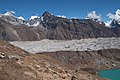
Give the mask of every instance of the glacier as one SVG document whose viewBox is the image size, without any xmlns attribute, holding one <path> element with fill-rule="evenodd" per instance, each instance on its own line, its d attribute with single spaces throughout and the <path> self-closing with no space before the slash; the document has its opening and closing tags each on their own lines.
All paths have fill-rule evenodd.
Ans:
<svg viewBox="0 0 120 80">
<path fill-rule="evenodd" d="M 34 54 L 35 53 L 49 52 L 64 51 L 95 51 L 105 49 L 120 49 L 120 38 L 116 38 L 112 37 L 114 38 L 92 38 L 77 40 L 52 40 L 44 39 L 40 41 L 9 41 L 10 44 L 18 47 L 25 50 L 26 51 Z"/>
</svg>

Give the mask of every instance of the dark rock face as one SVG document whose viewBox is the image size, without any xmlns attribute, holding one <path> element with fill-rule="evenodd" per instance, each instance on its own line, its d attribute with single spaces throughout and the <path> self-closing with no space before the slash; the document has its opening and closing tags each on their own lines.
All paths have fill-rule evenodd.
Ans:
<svg viewBox="0 0 120 80">
<path fill-rule="evenodd" d="M 116 27 L 120 27 L 120 26 L 117 21 L 113 20 L 110 25 L 114 27 L 112 28 Z"/>
<path fill-rule="evenodd" d="M 70 20 L 64 19 L 62 20 L 57 20 L 62 22 L 56 22 L 52 21 L 55 23 L 50 22 L 50 24 L 48 23 L 49 26 L 53 24 L 56 24 L 53 29 L 48 29 L 48 39 L 66 39 L 64 40 L 69 39 L 78 39 L 87 38 L 91 38 L 104 37 L 102 38 L 107 37 L 117 37 L 119 36 L 115 34 L 111 29 L 106 27 L 102 24 L 100 24 L 91 20 L 72 20 L 72 22 L 68 21 Z"/>
<path fill-rule="evenodd" d="M 110 24 L 113 26 L 117 26 L 113 28 L 107 28 L 103 22 L 99 22 L 88 19 L 71 19 L 63 18 L 52 15 L 48 12 L 46 11 L 41 17 L 26 21 L 22 20 L 18 20 L 17 18 L 11 17 L 4 17 L 6 16 L 0 17 L 0 40 L 15 40 L 32 41 L 44 39 L 48 39 L 65 40 L 78 39 L 87 38 L 108 37 L 120 37 L 120 29 L 119 24 L 118 24 L 114 21 Z M 31 27 L 26 24 L 29 23 L 30 25 L 39 23 L 39 25 L 35 26 L 31 26 Z"/>
</svg>

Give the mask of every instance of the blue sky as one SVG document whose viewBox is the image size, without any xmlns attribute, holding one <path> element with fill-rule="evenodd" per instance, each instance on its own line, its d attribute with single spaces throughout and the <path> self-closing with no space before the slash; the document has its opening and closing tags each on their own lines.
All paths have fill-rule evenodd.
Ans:
<svg viewBox="0 0 120 80">
<path fill-rule="evenodd" d="M 56 15 L 64 15 L 68 17 L 69 18 L 73 17 L 84 18 L 87 14 L 87 13 L 91 11 L 95 11 L 99 14 L 101 14 L 104 21 L 107 21 L 108 19 L 109 18 L 105 15 L 110 12 L 110 13 L 114 13 L 117 9 L 120 9 L 120 0 L 0 0 L 0 13 L 5 13 L 7 11 L 11 11 L 11 10 L 15 11 L 17 16 L 22 16 L 27 19 L 28 18 L 32 15 L 37 15 L 35 14 L 41 15 L 46 11 L 48 11 Z"/>
</svg>

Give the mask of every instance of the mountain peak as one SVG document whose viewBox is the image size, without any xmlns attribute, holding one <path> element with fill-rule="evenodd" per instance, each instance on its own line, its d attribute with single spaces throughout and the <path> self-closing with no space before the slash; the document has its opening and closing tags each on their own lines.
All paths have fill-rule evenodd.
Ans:
<svg viewBox="0 0 120 80">
<path fill-rule="evenodd" d="M 47 11 L 45 11 L 42 16 L 46 16 L 47 17 L 51 16 L 51 13 Z"/>
<path fill-rule="evenodd" d="M 8 16 L 12 16 L 16 13 L 13 11 L 9 11 L 4 14 L 4 15 Z"/>
</svg>

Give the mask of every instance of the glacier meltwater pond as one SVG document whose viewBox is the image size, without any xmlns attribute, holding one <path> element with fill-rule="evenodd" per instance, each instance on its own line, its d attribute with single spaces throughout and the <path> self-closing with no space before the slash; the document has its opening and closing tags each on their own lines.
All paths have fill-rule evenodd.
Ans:
<svg viewBox="0 0 120 80">
<path fill-rule="evenodd" d="M 120 80 L 120 69 L 115 69 L 117 70 L 104 70 L 99 72 L 99 76 L 103 78 L 107 78 L 111 80 Z"/>
</svg>

